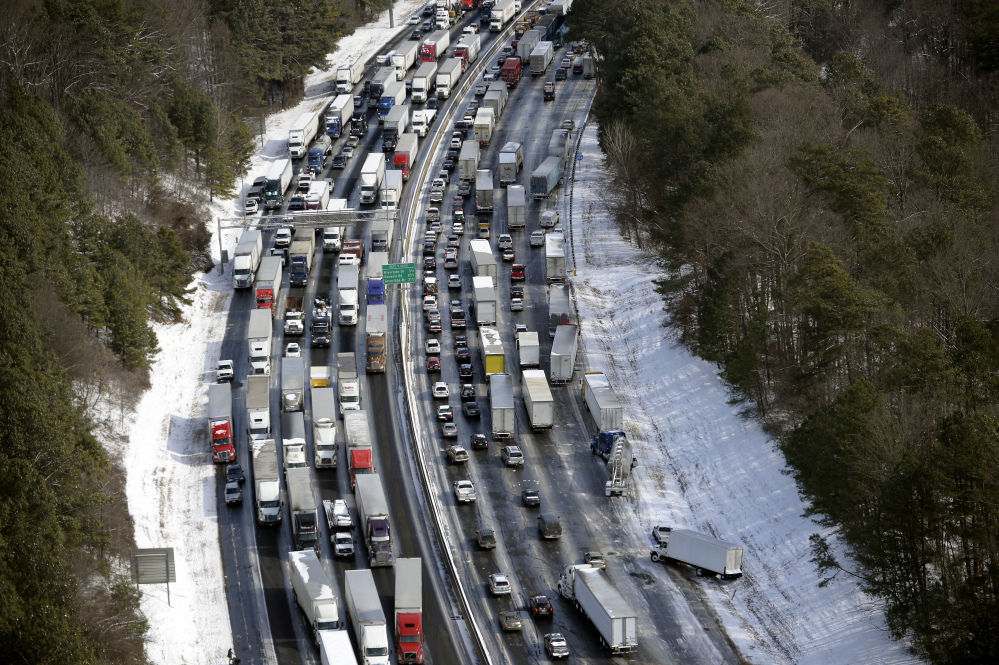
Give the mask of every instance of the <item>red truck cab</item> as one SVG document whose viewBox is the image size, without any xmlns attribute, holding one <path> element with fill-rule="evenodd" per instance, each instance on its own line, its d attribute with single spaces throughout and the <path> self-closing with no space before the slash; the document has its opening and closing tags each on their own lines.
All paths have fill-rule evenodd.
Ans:
<svg viewBox="0 0 999 665">
<path fill-rule="evenodd" d="M 397 644 L 397 663 L 420 664 L 424 663 L 423 644 L 422 617 L 421 613 L 406 613 L 400 612 L 397 616 L 396 636 Z"/>
<path fill-rule="evenodd" d="M 350 473 L 352 487 L 356 487 L 356 474 L 370 474 L 374 473 L 373 467 L 372 452 L 370 448 L 361 448 L 349 450 L 348 459 L 348 466 Z"/>
<path fill-rule="evenodd" d="M 233 444 L 231 422 L 227 419 L 212 420 L 210 424 L 211 430 L 213 454 L 213 462 L 218 463 L 231 463 L 236 461 L 236 452 Z"/>
</svg>

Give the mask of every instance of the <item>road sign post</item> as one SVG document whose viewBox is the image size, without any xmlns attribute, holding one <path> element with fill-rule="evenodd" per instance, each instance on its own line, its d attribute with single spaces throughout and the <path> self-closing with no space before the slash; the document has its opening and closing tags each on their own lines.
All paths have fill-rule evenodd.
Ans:
<svg viewBox="0 0 999 665">
<path fill-rule="evenodd" d="M 383 282 L 385 285 L 392 284 L 416 283 L 416 270 L 415 263 L 404 263 L 402 264 L 387 264 L 382 267 Z"/>
</svg>

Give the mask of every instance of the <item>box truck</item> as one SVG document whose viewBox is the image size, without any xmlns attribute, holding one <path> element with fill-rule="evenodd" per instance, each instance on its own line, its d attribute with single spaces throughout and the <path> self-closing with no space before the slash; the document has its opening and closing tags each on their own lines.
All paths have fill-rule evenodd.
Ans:
<svg viewBox="0 0 999 665">
<path fill-rule="evenodd" d="M 554 421 L 554 403 L 547 379 L 543 371 L 539 369 L 527 369 L 522 371 L 522 391 L 529 421 L 533 430 L 553 429 Z"/>
<path fill-rule="evenodd" d="M 512 379 L 510 374 L 494 374 L 489 377 L 489 389 L 490 411 L 493 438 L 510 438 L 514 436 L 516 431 L 515 424 L 515 412 Z"/>
<path fill-rule="evenodd" d="M 507 189 L 507 208 L 508 230 L 518 230 L 526 228 L 526 191 L 523 185 L 509 185 Z"/>
<path fill-rule="evenodd" d="M 519 142 L 508 142 L 500 149 L 499 160 L 499 176 L 501 185 L 507 185 L 516 182 L 519 172 L 523 165 L 523 145 Z"/>
<path fill-rule="evenodd" d="M 497 320 L 497 296 L 494 278 L 489 276 L 473 276 L 473 300 L 476 322 L 480 325 L 494 325 Z"/>
<path fill-rule="evenodd" d="M 505 356 L 501 338 L 499 331 L 494 328 L 482 326 L 480 330 L 481 343 L 482 347 L 483 362 L 486 377 L 496 373 L 505 373 Z"/>
<path fill-rule="evenodd" d="M 574 369 L 578 342 L 578 330 L 576 325 L 567 324 L 557 326 L 556 333 L 553 343 L 551 354 L 551 380 L 553 384 L 565 384 L 571 381 Z"/>
</svg>

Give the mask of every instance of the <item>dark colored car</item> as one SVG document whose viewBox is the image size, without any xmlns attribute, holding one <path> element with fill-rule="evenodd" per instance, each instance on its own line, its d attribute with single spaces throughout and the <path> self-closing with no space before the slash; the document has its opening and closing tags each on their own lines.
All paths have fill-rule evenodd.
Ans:
<svg viewBox="0 0 999 665">
<path fill-rule="evenodd" d="M 530 610 L 534 618 L 546 617 L 551 618 L 553 615 L 553 606 L 547 597 L 543 595 L 539 595 L 530 597 L 529 604 Z"/>
<path fill-rule="evenodd" d="M 441 372 L 441 364 L 439 356 L 432 356 L 427 359 L 426 367 L 428 372 Z"/>
<path fill-rule="evenodd" d="M 462 384 L 460 390 L 460 397 L 461 401 L 466 402 L 474 402 L 476 397 L 475 389 L 474 385 L 470 384 Z"/>
<path fill-rule="evenodd" d="M 346 164 L 346 158 L 342 154 L 338 154 L 333 157 L 332 162 L 332 169 L 341 169 L 345 168 Z"/>
<path fill-rule="evenodd" d="M 468 347 L 468 340 L 466 335 L 454 335 L 454 348 Z"/>
<path fill-rule="evenodd" d="M 426 108 L 431 109 L 437 110 L 439 105 L 437 98 L 430 98 L 426 104 Z"/>
<path fill-rule="evenodd" d="M 459 149 L 449 148 L 446 154 L 446 158 L 455 160 L 459 158 L 460 153 Z"/>
<path fill-rule="evenodd" d="M 463 402 L 462 406 L 462 410 L 465 416 L 469 418 L 481 418 L 481 411 L 476 401 L 471 401 L 469 402 Z"/>
<path fill-rule="evenodd" d="M 567 80 L 567 70 L 562 68 L 555 69 L 555 80 Z"/>
<path fill-rule="evenodd" d="M 245 482 L 245 475 L 240 465 L 238 464 L 231 464 L 226 467 L 226 477 L 228 482 L 237 482 L 241 484 Z"/>
<path fill-rule="evenodd" d="M 522 491 L 522 501 L 525 506 L 532 507 L 540 506 L 541 500 L 539 491 L 536 489 L 530 488 Z"/>
<path fill-rule="evenodd" d="M 464 380 L 471 381 L 473 378 L 473 369 L 471 364 L 466 363 L 459 366 L 459 379 Z"/>
<path fill-rule="evenodd" d="M 510 298 L 524 298 L 524 285 L 511 285 L 510 290 Z"/>
<path fill-rule="evenodd" d="M 421 39 L 423 33 L 420 28 L 415 28 L 411 33 L 409 39 L 417 41 Z"/>
<path fill-rule="evenodd" d="M 436 270 L 436 258 L 433 256 L 425 256 L 423 263 L 424 270 Z"/>
<path fill-rule="evenodd" d="M 425 254 L 434 255 L 436 251 L 436 243 L 432 241 L 425 241 L 423 245 L 423 253 Z"/>
<path fill-rule="evenodd" d="M 294 195 L 291 199 L 287 209 L 290 211 L 296 211 L 305 210 L 306 208 L 305 195 Z"/>
<path fill-rule="evenodd" d="M 443 168 L 450 173 L 450 172 L 454 170 L 456 163 L 455 159 L 446 158 L 443 163 Z"/>
<path fill-rule="evenodd" d="M 470 436 L 470 447 L 474 450 L 488 449 L 489 445 L 489 442 L 487 438 L 484 434 L 474 434 Z"/>
<path fill-rule="evenodd" d="M 459 363 L 463 362 L 467 362 L 471 360 L 471 351 L 466 347 L 459 347 L 456 351 L 456 359 Z"/>
</svg>

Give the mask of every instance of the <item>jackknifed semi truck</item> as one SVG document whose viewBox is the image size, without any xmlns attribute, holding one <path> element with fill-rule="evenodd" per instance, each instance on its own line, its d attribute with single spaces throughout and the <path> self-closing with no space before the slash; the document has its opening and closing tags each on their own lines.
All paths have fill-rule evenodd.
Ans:
<svg viewBox="0 0 999 665">
<path fill-rule="evenodd" d="M 656 527 L 660 540 L 656 548 L 651 553 L 652 561 L 669 563 L 680 562 L 694 567 L 698 576 L 715 575 L 725 579 L 737 579 L 743 575 L 742 569 L 744 550 L 743 546 L 721 540 L 712 536 L 684 529 L 673 529 L 669 527 Z"/>
</svg>

